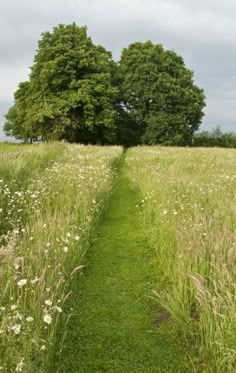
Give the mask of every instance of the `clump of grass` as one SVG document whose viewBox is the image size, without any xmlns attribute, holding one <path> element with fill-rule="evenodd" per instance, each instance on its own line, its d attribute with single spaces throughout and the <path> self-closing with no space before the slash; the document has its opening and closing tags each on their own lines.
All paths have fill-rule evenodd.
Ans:
<svg viewBox="0 0 236 373">
<path fill-rule="evenodd" d="M 155 292 L 155 297 L 162 306 L 166 308 L 191 343 L 197 347 L 199 359 L 195 365 L 201 371 L 218 373 L 235 371 L 236 365 L 236 285 L 235 265 L 236 261 L 236 222 L 235 218 L 236 186 L 236 150 L 214 149 L 192 149 L 149 147 L 141 147 L 129 150 L 127 159 L 133 180 L 139 187 L 142 194 L 139 207 L 142 213 L 144 228 L 151 243 L 156 250 L 157 257 L 156 264 L 159 284 Z"/>
<path fill-rule="evenodd" d="M 82 258 L 88 247 L 93 227 L 101 212 L 113 185 L 116 161 L 123 150 L 117 147 L 99 147 L 55 144 L 32 147 L 25 147 L 22 156 L 24 160 L 10 158 L 11 172 L 18 174 L 17 191 L 14 183 L 0 170 L 4 197 L 5 219 L 10 209 L 10 227 L 2 225 L 2 230 L 0 254 L 1 259 L 0 274 L 0 365 L 2 372 L 21 371 L 29 372 L 36 371 L 47 371 L 52 356 L 53 344 L 59 320 L 61 325 L 65 326 L 68 315 L 64 313 L 64 303 L 70 294 L 73 277 L 82 267 Z M 31 161 L 33 156 L 38 157 L 38 162 Z M 13 213 L 17 205 L 16 215 Z M 4 158 L 9 158 L 7 153 Z"/>
</svg>

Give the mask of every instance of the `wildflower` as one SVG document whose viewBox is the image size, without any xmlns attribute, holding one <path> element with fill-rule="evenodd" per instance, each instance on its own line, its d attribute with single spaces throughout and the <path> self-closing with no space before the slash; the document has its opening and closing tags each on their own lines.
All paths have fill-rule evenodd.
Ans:
<svg viewBox="0 0 236 373">
<path fill-rule="evenodd" d="M 16 368 L 16 372 L 22 372 L 22 370 L 24 366 L 24 358 L 22 358 L 20 362 L 17 364 Z"/>
<path fill-rule="evenodd" d="M 71 234 L 69 232 L 65 235 L 69 238 L 71 237 Z"/>
<path fill-rule="evenodd" d="M 43 319 L 46 324 L 50 325 L 52 321 L 52 317 L 48 314 L 45 314 L 43 318 Z"/>
<path fill-rule="evenodd" d="M 46 346 L 44 345 L 42 345 L 41 348 L 42 351 L 45 351 L 46 350 Z"/>
<path fill-rule="evenodd" d="M 26 285 L 27 281 L 27 279 L 22 279 L 18 281 L 17 284 L 20 288 Z"/>
<path fill-rule="evenodd" d="M 60 313 L 62 313 L 62 311 L 61 307 L 56 306 L 56 311 Z"/>
<path fill-rule="evenodd" d="M 75 237 L 76 242 L 77 241 L 81 238 L 77 235 Z"/>
<path fill-rule="evenodd" d="M 36 278 L 30 281 L 32 285 L 33 284 L 34 284 L 38 282 L 39 280 L 39 278 L 35 277 Z"/>
<path fill-rule="evenodd" d="M 33 322 L 34 318 L 30 316 L 29 315 L 26 319 L 27 322 Z"/>
<path fill-rule="evenodd" d="M 12 310 L 10 311 L 13 311 L 17 309 L 17 305 L 13 304 L 15 305 L 11 305 L 10 309 Z"/>
<path fill-rule="evenodd" d="M 51 244 L 48 242 L 46 245 L 46 247 L 50 247 Z"/>
<path fill-rule="evenodd" d="M 68 252 L 68 247 L 66 245 L 63 250 L 65 253 Z"/>
<path fill-rule="evenodd" d="M 52 301 L 50 300 L 45 300 L 45 304 L 49 306 L 53 305 L 52 304 Z"/>
<path fill-rule="evenodd" d="M 20 334 L 21 329 L 21 325 L 20 324 L 16 324 L 12 326 L 11 329 L 16 335 Z"/>
</svg>

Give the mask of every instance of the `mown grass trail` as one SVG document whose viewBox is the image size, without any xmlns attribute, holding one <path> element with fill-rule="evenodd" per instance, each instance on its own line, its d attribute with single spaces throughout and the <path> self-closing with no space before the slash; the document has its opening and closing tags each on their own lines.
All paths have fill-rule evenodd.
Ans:
<svg viewBox="0 0 236 373">
<path fill-rule="evenodd" d="M 119 179 L 110 203 L 96 232 L 96 238 L 92 246 L 87 254 L 85 271 L 79 280 L 72 299 L 73 314 L 68 325 L 69 330 L 66 338 L 61 360 L 58 364 L 57 371 L 62 372 L 152 372 L 189 372 L 192 370 L 186 367 L 187 355 L 183 343 L 173 330 L 171 321 L 158 322 L 157 305 L 152 299 L 148 298 L 157 281 L 154 269 L 154 258 L 145 240 L 145 236 L 139 223 L 139 213 L 136 206 L 140 198 L 138 192 L 131 187 L 128 177 L 128 169 L 123 158 L 119 167 Z"/>
</svg>

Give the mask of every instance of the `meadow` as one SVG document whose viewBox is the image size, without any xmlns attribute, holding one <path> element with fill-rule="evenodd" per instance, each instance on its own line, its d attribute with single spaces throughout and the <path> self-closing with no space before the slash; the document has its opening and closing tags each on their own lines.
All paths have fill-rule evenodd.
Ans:
<svg viewBox="0 0 236 373">
<path fill-rule="evenodd" d="M 115 176 L 115 164 L 121 153 L 121 148 L 104 148 L 69 145 L 59 144 L 9 146 L 1 145 L 0 152 L 0 212 L 1 216 L 0 225 L 1 234 L 0 265 L 0 370 L 4 372 L 46 372 L 49 366 L 58 322 L 65 326 L 70 314 L 63 315 L 64 303 L 70 295 L 72 278 L 82 267 L 81 263 L 88 246 L 93 229 L 111 191 Z"/>
<path fill-rule="evenodd" d="M 236 151 L 216 148 L 207 149 L 201 148 L 194 149 L 154 147 L 141 147 L 129 150 L 127 161 L 133 183 L 140 187 L 141 199 L 139 206 L 143 227 L 151 246 L 155 249 L 158 287 L 153 291 L 153 297 L 161 304 L 185 335 L 190 345 L 194 347 L 196 353 L 193 359 L 193 371 L 208 372 L 236 372 L 236 273 L 235 269 L 236 257 Z"/>
<path fill-rule="evenodd" d="M 236 258 L 236 151 L 216 148 L 136 147 L 124 152 L 121 147 L 108 147 L 73 145 L 61 143 L 34 145 L 16 145 L 0 144 L 0 372 L 77 372 L 81 371 L 90 372 L 107 370 L 120 372 L 135 371 L 166 372 L 186 372 L 229 373 L 236 371 L 236 274 L 235 270 Z M 55 348 L 57 363 L 61 359 L 63 368 L 55 370 Z M 79 281 L 84 285 L 78 292 L 73 290 Z M 142 358 L 135 366 L 135 360 L 143 352 Z M 177 333 L 170 342 L 173 329 Z M 156 310 L 160 321 L 155 321 Z M 74 365 L 67 361 L 69 355 Z M 158 361 L 158 356 L 163 357 L 163 362 Z M 75 315 L 73 304 L 78 308 Z M 68 352 L 63 348 L 68 344 Z M 82 300 L 77 304 L 78 296 Z"/>
</svg>

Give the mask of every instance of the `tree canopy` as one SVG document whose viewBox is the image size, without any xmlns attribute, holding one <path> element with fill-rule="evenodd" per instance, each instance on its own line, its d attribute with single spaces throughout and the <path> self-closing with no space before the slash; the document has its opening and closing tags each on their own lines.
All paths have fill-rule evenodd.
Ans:
<svg viewBox="0 0 236 373">
<path fill-rule="evenodd" d="M 12 135 L 18 138 L 25 138 L 41 136 L 45 139 L 65 139 L 72 142 L 88 142 L 92 143 L 99 142 L 110 142 L 114 136 L 115 112 L 113 103 L 116 89 L 111 82 L 114 65 L 111 54 L 102 47 L 94 45 L 91 39 L 87 36 L 86 27 L 79 27 L 74 23 L 70 25 L 60 25 L 54 28 L 53 32 L 46 32 L 42 35 L 28 82 L 21 83 L 15 95 L 15 103 L 6 116 L 5 130 L 8 135 Z"/>
<path fill-rule="evenodd" d="M 162 45 L 156 45 L 149 41 L 144 43 L 137 42 L 124 49 L 119 63 L 115 63 L 112 59 L 112 55 L 101 46 L 95 45 L 87 35 L 87 27 L 79 27 L 75 23 L 68 25 L 60 25 L 54 28 L 52 32 L 46 32 L 42 34 L 28 81 L 21 83 L 15 94 L 15 104 L 6 114 L 5 133 L 20 139 L 40 137 L 47 140 L 54 139 L 64 139 L 70 142 L 91 143 L 117 143 L 127 145 L 145 144 L 184 145 L 191 143 L 194 132 L 198 129 L 202 119 L 205 102 L 204 92 L 194 84 L 192 71 L 186 68 L 183 59 L 173 51 L 165 50 Z"/>
<path fill-rule="evenodd" d="M 191 143 L 192 135 L 199 127 L 203 115 L 204 101 L 205 97 L 203 91 L 194 84 L 192 71 L 186 68 L 183 59 L 173 51 L 164 50 L 163 45 L 156 45 L 150 41 L 143 43 L 137 42 L 124 49 L 121 58 L 118 68 L 117 80 L 120 91 L 120 100 L 121 110 L 124 110 L 130 121 L 136 123 L 137 133 L 141 137 L 138 142 L 150 144 L 183 145 Z M 137 142 L 136 137 L 133 142 Z"/>
</svg>

